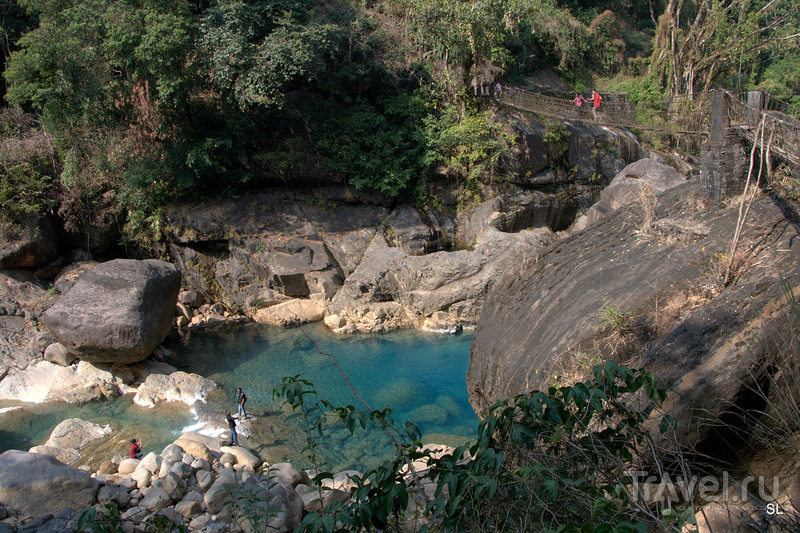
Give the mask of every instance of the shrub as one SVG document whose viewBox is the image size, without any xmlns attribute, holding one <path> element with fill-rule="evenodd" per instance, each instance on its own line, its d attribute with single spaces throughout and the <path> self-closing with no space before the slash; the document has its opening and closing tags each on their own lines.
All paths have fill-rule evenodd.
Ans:
<svg viewBox="0 0 800 533">
<path fill-rule="evenodd" d="M 651 436 L 644 426 L 667 396 L 649 371 L 628 369 L 612 362 L 593 367 L 592 378 L 572 386 L 552 387 L 495 404 L 478 428 L 476 444 L 460 447 L 436 460 L 422 447 L 419 429 L 408 421 L 402 431 L 395 427 L 389 410 L 363 413 L 350 406 L 340 408 L 318 399 L 311 383 L 297 377 L 285 378 L 274 394 L 286 400 L 306 423 L 310 456 L 314 461 L 317 435 L 323 435 L 325 414 L 332 413 L 342 418 L 351 432 L 368 421 L 390 433 L 397 446 L 397 455 L 378 468 L 365 473 L 352 491 L 349 504 L 334 503 L 321 513 L 310 513 L 303 521 L 302 531 L 336 531 L 372 530 L 400 531 L 411 522 L 422 531 L 483 531 L 530 530 L 642 532 L 682 526 L 683 520 L 678 514 L 663 517 L 638 502 L 632 487 L 633 479 L 626 475 L 626 465 L 659 462 L 651 453 Z M 418 501 L 415 513 L 406 514 L 408 502 L 423 495 L 422 479 L 410 465 L 424 461 L 432 467 L 424 476 L 435 484 L 434 496 L 427 503 Z M 312 480 L 317 486 L 332 475 L 323 471 Z M 673 426 L 667 417 L 660 424 L 663 433 Z"/>
</svg>

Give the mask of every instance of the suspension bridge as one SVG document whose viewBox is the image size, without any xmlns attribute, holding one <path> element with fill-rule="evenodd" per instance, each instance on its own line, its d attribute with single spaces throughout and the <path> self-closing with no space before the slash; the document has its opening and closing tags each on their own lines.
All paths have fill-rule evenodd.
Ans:
<svg viewBox="0 0 800 533">
<path fill-rule="evenodd" d="M 564 120 L 578 120 L 595 123 L 599 125 L 656 131 L 707 138 L 715 127 L 737 132 L 751 144 L 757 140 L 763 153 L 769 158 L 777 157 L 795 166 L 800 166 L 800 121 L 775 108 L 783 103 L 760 91 L 748 92 L 748 101 L 744 102 L 728 91 L 719 90 L 676 96 L 653 103 L 633 103 L 625 93 L 601 93 L 602 103 L 595 113 L 591 100 L 577 107 L 573 100 L 542 94 L 517 87 L 505 86 L 501 90 L 483 94 L 499 105 L 503 105 L 549 117 Z M 714 117 L 712 101 L 716 98 L 723 104 Z M 784 111 L 789 108 L 783 104 Z"/>
</svg>

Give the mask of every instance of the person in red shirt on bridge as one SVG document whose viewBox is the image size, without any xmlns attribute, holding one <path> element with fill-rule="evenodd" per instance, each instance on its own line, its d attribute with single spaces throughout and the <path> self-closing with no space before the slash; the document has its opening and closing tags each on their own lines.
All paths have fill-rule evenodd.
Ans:
<svg viewBox="0 0 800 533">
<path fill-rule="evenodd" d="M 603 99 L 600 94 L 593 90 L 592 95 L 591 101 L 593 102 L 593 106 L 592 110 L 594 119 L 597 120 L 598 116 L 597 111 L 600 106 Z"/>
</svg>

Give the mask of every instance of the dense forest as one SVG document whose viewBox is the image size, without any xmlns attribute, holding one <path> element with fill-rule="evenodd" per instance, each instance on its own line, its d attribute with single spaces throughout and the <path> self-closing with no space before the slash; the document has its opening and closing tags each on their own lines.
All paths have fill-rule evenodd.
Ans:
<svg viewBox="0 0 800 533">
<path fill-rule="evenodd" d="M 436 179 L 459 179 L 467 196 L 478 179 L 504 179 L 503 157 L 514 138 L 474 95 L 476 84 L 497 82 L 524 85 L 527 74 L 550 67 L 578 92 L 598 88 L 628 92 L 634 102 L 722 87 L 738 92 L 760 87 L 791 105 L 800 105 L 800 16 L 792 0 L 491 0 L 466 1 L 426 0 L 195 0 L 2 0 L 3 90 L 0 203 L 5 224 L 33 211 L 58 213 L 67 227 L 79 227 L 92 206 L 112 206 L 123 217 L 128 235 L 158 234 L 159 209 L 170 199 L 242 194 L 245 188 L 278 183 L 297 185 L 306 180 L 345 184 L 388 201 L 428 203 L 423 184 Z"/>
</svg>

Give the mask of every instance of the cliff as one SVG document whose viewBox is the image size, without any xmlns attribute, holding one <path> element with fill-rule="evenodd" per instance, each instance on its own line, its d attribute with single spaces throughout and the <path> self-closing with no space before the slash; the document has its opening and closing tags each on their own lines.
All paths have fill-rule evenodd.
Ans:
<svg viewBox="0 0 800 533">
<path fill-rule="evenodd" d="M 789 319 L 783 279 L 796 293 L 800 271 L 797 216 L 789 206 L 762 194 L 751 207 L 733 263 L 734 281 L 725 287 L 722 282 L 739 210 L 736 202 L 709 207 L 700 200 L 699 181 L 690 181 L 649 201 L 641 200 L 542 250 L 538 255 L 505 274 L 490 291 L 471 348 L 471 358 L 467 378 L 470 399 L 477 412 L 483 412 L 496 400 L 571 380 L 606 358 L 650 369 L 673 391 L 668 409 L 679 420 L 678 437 L 683 444 L 722 444 L 709 421 L 754 408 L 749 392 L 779 371 L 773 355 L 783 351 L 792 338 L 781 334 Z"/>
</svg>

